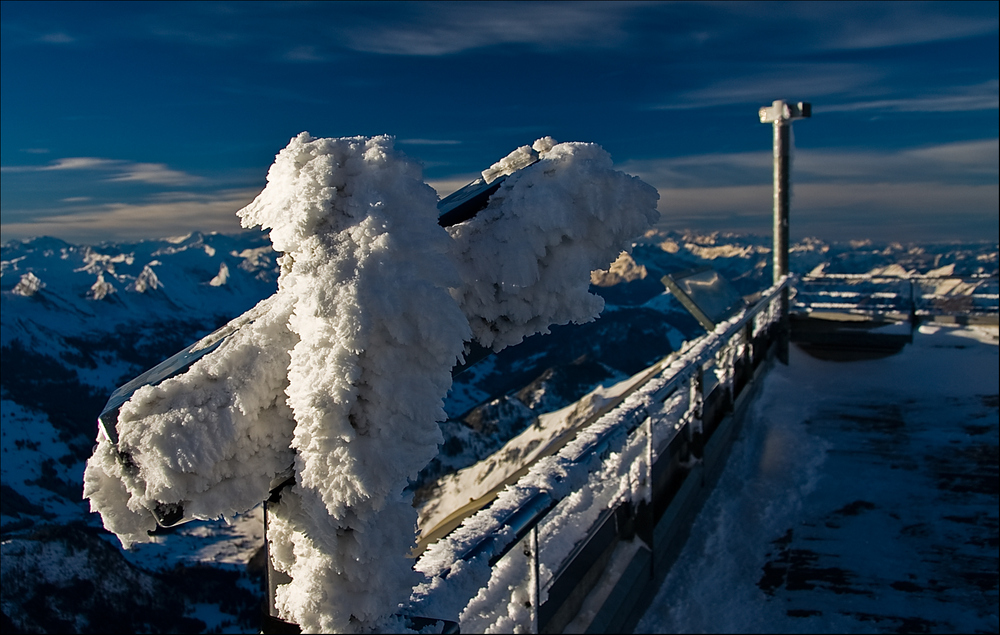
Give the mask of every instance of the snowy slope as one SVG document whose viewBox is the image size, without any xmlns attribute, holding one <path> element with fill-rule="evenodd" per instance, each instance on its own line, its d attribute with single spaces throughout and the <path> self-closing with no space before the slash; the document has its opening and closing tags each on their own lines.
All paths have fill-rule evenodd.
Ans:
<svg viewBox="0 0 1000 635">
<path fill-rule="evenodd" d="M 259 585 L 248 578 L 247 563 L 260 547 L 260 520 L 232 528 L 191 527 L 160 537 L 144 551 L 124 552 L 111 541 L 82 498 L 83 462 L 94 446 L 96 417 L 113 389 L 274 292 L 277 275 L 275 257 L 265 234 L 250 232 L 234 236 L 211 234 L 125 244 L 78 246 L 47 237 L 2 246 L 0 309 L 2 324 L 2 461 L 3 613 L 22 628 L 92 632 L 117 623 L 116 629 L 193 631 L 225 624 L 243 631 L 255 624 Z M 58 599 L 41 604 L 53 610 L 25 610 L 39 587 Z M 141 579 L 146 596 L 114 591 L 115 585 L 133 586 Z M 207 579 L 199 568 L 204 563 L 220 563 Z M 66 556 L 66 548 L 86 554 L 87 563 Z M 164 610 L 134 611 L 140 601 Z M 90 580 L 100 591 L 94 596 L 80 580 Z M 199 600 L 215 606 L 212 611 L 195 610 Z M 219 542 L 221 549 L 205 543 L 206 532 Z M 219 611 L 220 601 L 231 608 L 226 614 Z M 192 543 L 184 537 L 201 533 Z"/>
</svg>

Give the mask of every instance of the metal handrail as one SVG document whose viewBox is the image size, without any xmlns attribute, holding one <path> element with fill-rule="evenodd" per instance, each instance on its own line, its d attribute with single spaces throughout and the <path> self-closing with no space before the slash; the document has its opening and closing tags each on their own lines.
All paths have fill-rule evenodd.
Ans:
<svg viewBox="0 0 1000 635">
<path fill-rule="evenodd" d="M 611 453 L 619 452 L 634 432 L 663 406 L 665 401 L 680 388 L 700 381 L 702 368 L 732 346 L 748 347 L 747 331 L 752 335 L 777 323 L 781 318 L 782 295 L 790 287 L 788 278 L 784 277 L 764 293 L 759 300 L 703 337 L 685 346 L 673 360 L 636 387 L 619 405 L 579 432 L 575 440 L 531 469 L 489 506 L 468 517 L 458 528 L 431 545 L 418 560 L 415 568 L 425 575 L 425 581 L 414 590 L 410 608 L 420 614 L 433 614 L 453 620 L 469 600 L 489 582 L 490 570 L 524 538 L 533 532 L 570 493 L 588 485 L 588 475 L 599 469 Z M 700 428 L 700 414 L 690 418 L 681 412 L 678 422 L 657 421 L 657 427 L 669 424 L 675 434 L 691 423 Z M 537 571 L 539 547 L 531 551 Z M 739 355 L 727 355 L 728 365 L 734 364 Z M 580 536 L 580 542 L 590 539 L 586 529 Z M 728 381 L 732 381 L 732 369 L 727 369 Z M 687 410 L 701 406 L 691 402 Z"/>
<path fill-rule="evenodd" d="M 914 273 L 898 274 L 875 274 L 865 273 L 861 274 L 847 273 L 824 273 L 820 274 L 808 274 L 800 276 L 799 279 L 804 280 L 839 279 L 911 279 L 924 280 L 969 279 L 980 280 L 994 278 L 998 278 L 998 274 L 981 273 L 957 275 L 935 275 Z"/>
<path fill-rule="evenodd" d="M 950 275 L 946 276 L 919 274 L 824 274 L 803 276 L 796 281 L 794 303 L 795 309 L 804 311 L 831 310 L 868 314 L 907 313 L 910 317 L 944 315 L 990 316 L 1000 314 L 1000 293 L 996 292 L 997 274 Z M 954 293 L 940 293 L 922 288 L 925 284 L 942 284 L 950 281 L 965 287 Z M 849 288 L 837 289 L 822 288 L 842 283 Z M 907 286 L 892 290 L 894 284 Z"/>
</svg>

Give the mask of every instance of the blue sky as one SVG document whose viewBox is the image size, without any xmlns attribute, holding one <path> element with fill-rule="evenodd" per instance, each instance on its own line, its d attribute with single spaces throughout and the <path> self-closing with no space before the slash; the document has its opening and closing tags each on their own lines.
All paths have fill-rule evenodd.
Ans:
<svg viewBox="0 0 1000 635">
<path fill-rule="evenodd" d="M 998 3 L 826 3 L 620 2 L 271 3 L 105 3 L 3 2 L 0 6 L 2 241 L 48 234 L 81 243 L 239 230 L 235 212 L 263 189 L 268 165 L 289 139 L 305 129 L 315 136 L 395 135 L 399 149 L 423 163 L 425 177 L 443 197 L 513 149 L 547 134 L 562 141 L 594 141 L 609 151 L 618 167 L 658 187 L 663 228 L 769 233 L 771 208 L 771 128 L 757 119 L 757 109 L 775 99 L 813 102 L 813 118 L 794 123 L 792 238 L 898 240 L 998 240 Z"/>
</svg>

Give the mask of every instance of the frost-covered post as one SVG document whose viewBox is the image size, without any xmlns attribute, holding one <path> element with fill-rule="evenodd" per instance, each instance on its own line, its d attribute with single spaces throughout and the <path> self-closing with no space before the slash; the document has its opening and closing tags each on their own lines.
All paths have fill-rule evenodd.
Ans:
<svg viewBox="0 0 1000 635">
<path fill-rule="evenodd" d="M 262 193 L 238 214 L 244 227 L 268 229 L 275 250 L 282 253 L 277 293 L 225 327 L 226 333 L 187 367 L 176 368 L 136 389 L 102 432 L 85 472 L 84 495 L 125 547 L 146 540 L 165 510 L 179 519 L 232 518 L 267 499 L 266 526 L 273 617 L 304 632 L 398 632 L 409 627 L 404 612 L 421 575 L 407 556 L 416 542 L 417 515 L 406 486 L 437 453 L 452 372 L 471 340 L 497 351 L 558 324 L 590 322 L 603 310 L 603 299 L 589 292 L 590 271 L 608 266 L 658 219 L 656 189 L 613 168 L 610 155 L 594 143 L 557 143 L 548 136 L 514 151 L 482 174 L 485 184 L 500 181 L 480 213 L 446 229 L 440 224 L 435 191 L 423 181 L 419 165 L 396 151 L 391 136 L 321 139 L 302 132 L 277 155 Z M 537 539 L 531 538 L 531 610 L 537 609 Z"/>
<path fill-rule="evenodd" d="M 811 114 L 811 103 L 799 102 L 795 104 L 789 104 L 782 100 L 775 100 L 771 106 L 759 108 L 760 122 L 773 124 L 773 154 L 774 158 L 773 169 L 773 261 L 774 265 L 773 280 L 775 284 L 788 273 L 789 215 L 789 191 L 790 127 L 792 121 L 801 118 L 809 118 Z"/>
<path fill-rule="evenodd" d="M 532 632 L 536 633 L 539 632 L 539 612 L 541 601 L 541 585 L 539 567 L 539 554 L 540 546 L 537 523 L 532 529 L 528 537 L 528 548 L 530 551 L 530 560 L 529 581 L 531 609 L 532 626 Z"/>
<path fill-rule="evenodd" d="M 773 123 L 773 129 L 773 282 L 776 284 L 789 273 L 788 256 L 789 242 L 789 197 L 790 128 L 792 120 L 811 117 L 811 103 L 801 102 L 790 104 L 782 100 L 775 100 L 771 106 L 758 109 L 761 123 Z M 781 310 L 782 314 L 781 360 L 787 362 L 788 294 L 787 289 L 782 292 Z"/>
</svg>

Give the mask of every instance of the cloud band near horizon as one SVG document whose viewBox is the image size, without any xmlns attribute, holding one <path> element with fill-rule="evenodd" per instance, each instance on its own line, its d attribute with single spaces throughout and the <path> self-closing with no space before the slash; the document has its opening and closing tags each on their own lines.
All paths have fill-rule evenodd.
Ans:
<svg viewBox="0 0 1000 635">
<path fill-rule="evenodd" d="M 795 236 L 811 235 L 827 239 L 879 238 L 889 240 L 913 240 L 922 235 L 938 235 L 949 240 L 978 239 L 998 234 L 996 209 L 1000 208 L 1000 138 L 885 151 L 795 149 L 792 167 L 792 231 Z M 261 189 L 248 187 L 194 192 L 156 192 L 126 203 L 89 203 L 86 196 L 63 199 L 64 204 L 28 211 L 6 210 L 3 218 L 21 217 L 2 224 L 3 241 L 50 235 L 72 241 L 148 238 L 184 234 L 194 230 L 226 233 L 241 231 L 235 212 L 250 202 Z M 679 229 L 705 229 L 769 233 L 772 202 L 770 152 L 746 153 L 721 153 L 619 163 L 617 167 L 652 184 L 660 193 L 661 228 Z M 99 159 L 61 159 L 31 170 L 32 174 L 45 177 L 66 170 L 97 170 L 109 173 L 111 182 L 142 165 Z M 428 180 L 442 198 L 479 176 L 474 173 Z M 147 183 L 163 184 L 154 178 Z M 163 165 L 164 174 L 173 172 Z"/>
</svg>

